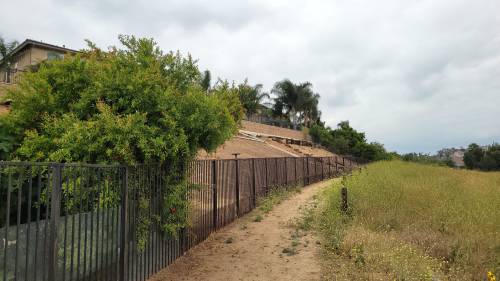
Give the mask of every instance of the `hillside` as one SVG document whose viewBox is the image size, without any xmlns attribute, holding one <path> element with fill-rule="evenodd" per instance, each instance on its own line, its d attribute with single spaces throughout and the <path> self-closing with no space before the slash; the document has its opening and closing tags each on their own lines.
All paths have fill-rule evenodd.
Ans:
<svg viewBox="0 0 500 281">
<path fill-rule="evenodd" d="M 303 157 L 307 156 L 324 157 L 334 156 L 334 154 L 324 149 L 315 146 L 311 141 L 311 137 L 307 134 L 301 131 L 277 127 L 248 121 L 244 120 L 238 134 L 223 144 L 214 153 L 208 153 L 202 150 L 198 154 L 197 159 L 230 159 L 234 158 L 234 154 L 239 153 L 238 158 L 252 158 L 275 157 Z"/>
</svg>

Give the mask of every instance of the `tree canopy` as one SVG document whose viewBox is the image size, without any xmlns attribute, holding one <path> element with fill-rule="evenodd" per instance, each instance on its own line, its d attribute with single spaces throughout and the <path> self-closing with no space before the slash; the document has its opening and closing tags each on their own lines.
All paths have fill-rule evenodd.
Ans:
<svg viewBox="0 0 500 281">
<path fill-rule="evenodd" d="M 277 82 L 274 86 L 271 92 L 274 96 L 274 102 L 273 111 L 276 116 L 286 118 L 296 127 L 301 124 L 309 127 L 319 122 L 321 113 L 318 108 L 319 98 L 319 94 L 313 92 L 311 83 L 307 82 L 296 84 L 286 78 L 284 80 Z"/>
<path fill-rule="evenodd" d="M 244 83 L 238 85 L 238 92 L 240 100 L 247 116 L 250 116 L 257 113 L 263 102 L 265 98 L 270 98 L 269 93 L 263 92 L 262 88 L 262 84 L 258 84 L 251 86 L 253 85 L 248 84 L 248 80 L 245 80 Z"/>
<path fill-rule="evenodd" d="M 390 159 L 393 155 L 386 151 L 382 144 L 376 142 L 368 143 L 366 140 L 365 133 L 356 131 L 355 129 L 351 127 L 348 121 L 343 121 L 338 124 L 336 129 L 332 129 L 329 127 L 325 127 L 321 124 L 317 124 L 311 127 L 309 132 L 314 141 L 324 146 L 328 149 L 338 154 L 349 155 L 371 161 Z"/>
<path fill-rule="evenodd" d="M 234 134 L 243 113 L 236 88 L 222 82 L 208 94 L 201 84 L 202 76 L 195 61 L 190 55 L 184 56 L 177 52 L 163 53 L 152 39 L 119 36 L 122 48 L 113 47 L 104 52 L 89 41 L 89 48 L 73 56 L 66 56 L 63 60 L 44 61 L 36 71 L 26 73 L 18 86 L 7 94 L 12 101 L 10 114 L 0 117 L 0 158 L 23 160 L 102 163 L 136 163 L 172 161 L 192 158 L 200 148 L 213 150 Z"/>
<path fill-rule="evenodd" d="M 10 63 L 11 56 L 10 55 L 13 50 L 19 45 L 18 41 L 15 40 L 8 42 L 2 37 L 0 35 L 0 66 Z"/>
<path fill-rule="evenodd" d="M 488 171 L 500 170 L 500 144 L 494 144 L 490 146 L 484 148 L 475 143 L 471 143 L 464 154 L 464 163 L 467 168 L 472 169 L 477 169 L 481 170 Z"/>
</svg>

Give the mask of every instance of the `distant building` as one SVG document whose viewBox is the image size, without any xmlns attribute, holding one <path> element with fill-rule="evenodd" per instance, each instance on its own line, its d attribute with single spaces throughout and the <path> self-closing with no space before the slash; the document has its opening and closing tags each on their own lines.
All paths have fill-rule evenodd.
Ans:
<svg viewBox="0 0 500 281">
<path fill-rule="evenodd" d="M 8 88 L 18 82 L 20 77 L 20 73 L 26 72 L 32 67 L 43 61 L 64 58 L 65 55 L 77 53 L 77 51 L 63 47 L 58 46 L 38 41 L 27 39 L 13 50 L 10 54 L 12 57 L 11 61 L 7 63 L 0 61 L 0 114 L 8 112 L 10 101 L 3 99 Z"/>
<path fill-rule="evenodd" d="M 443 161 L 448 159 L 452 161 L 456 167 L 460 167 L 460 168 L 465 166 L 463 160 L 464 154 L 466 150 L 463 148 L 458 148 L 460 149 L 454 148 L 444 148 L 437 152 L 436 156 L 437 156 L 439 160 L 443 160 Z"/>
<path fill-rule="evenodd" d="M 455 150 L 451 155 L 451 159 L 455 165 L 456 167 L 460 167 L 460 168 L 465 166 L 463 159 L 464 157 L 465 150 Z"/>
<path fill-rule="evenodd" d="M 51 60 L 61 58 L 68 54 L 76 53 L 77 51 L 63 47 L 58 46 L 38 41 L 27 39 L 11 52 L 12 60 L 9 64 L 5 64 L 0 60 L 0 83 L 16 83 L 19 73 L 27 71 L 31 67 L 45 60 Z"/>
</svg>

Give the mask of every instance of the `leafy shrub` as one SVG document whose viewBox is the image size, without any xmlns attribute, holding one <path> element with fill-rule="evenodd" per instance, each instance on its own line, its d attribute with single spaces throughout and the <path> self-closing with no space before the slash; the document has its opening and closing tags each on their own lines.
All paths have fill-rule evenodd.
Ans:
<svg viewBox="0 0 500 281">
<path fill-rule="evenodd" d="M 171 176 L 164 180 L 170 188 L 163 199 L 164 210 L 175 208 L 177 212 L 166 212 L 161 220 L 162 227 L 167 233 L 175 234 L 179 228 L 186 226 L 186 189 L 185 178 L 176 176 L 182 173 L 186 162 L 194 158 L 199 149 L 213 150 L 236 132 L 243 113 L 236 88 L 224 81 L 207 93 L 201 86 L 201 75 L 195 61 L 191 57 L 172 52 L 163 53 L 152 39 L 138 39 L 132 36 L 119 36 L 124 49 L 113 47 L 104 52 L 89 41 L 89 49 L 60 60 L 46 61 L 23 76 L 18 86 L 10 91 L 7 98 L 11 100 L 11 113 L 0 117 L 0 159 L 40 161 L 135 164 L 140 163 L 156 163 L 168 166 Z M 145 236 L 151 225 L 147 215 L 141 212 L 148 209 L 147 190 L 141 190 L 139 201 L 140 206 L 138 233 Z"/>
</svg>

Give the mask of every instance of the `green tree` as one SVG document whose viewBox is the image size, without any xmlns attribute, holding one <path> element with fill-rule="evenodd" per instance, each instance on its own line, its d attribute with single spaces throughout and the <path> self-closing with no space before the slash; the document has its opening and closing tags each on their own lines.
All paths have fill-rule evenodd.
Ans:
<svg viewBox="0 0 500 281">
<path fill-rule="evenodd" d="M 110 52 L 104 52 L 90 43 L 90 49 L 75 56 L 69 56 L 63 60 L 43 62 L 36 72 L 27 73 L 17 88 L 7 94 L 12 101 L 11 112 L 0 120 L 3 126 L 0 147 L 9 158 L 22 160 L 114 163 L 175 162 L 179 159 L 191 159 L 200 148 L 212 150 L 232 136 L 241 117 L 241 110 L 236 91 L 228 88 L 220 89 L 213 95 L 207 95 L 199 84 L 201 74 L 192 58 L 171 52 L 164 54 L 152 39 L 137 39 L 131 36 L 120 36 L 120 41 L 125 49 L 112 48 Z M 5 135 L 13 136 L 13 141 L 6 140 Z"/>
<path fill-rule="evenodd" d="M 348 121 L 343 121 L 338 124 L 336 129 L 334 131 L 329 127 L 325 127 L 321 124 L 317 124 L 312 126 L 309 132 L 315 142 L 319 143 L 335 153 L 355 156 L 369 161 L 386 160 L 397 157 L 397 153 L 388 153 L 382 144 L 375 142 L 367 143 L 364 133 L 356 131 L 355 129 L 351 127 Z"/>
<path fill-rule="evenodd" d="M 478 164 L 480 169 L 486 171 L 493 171 L 500 170 L 500 145 L 498 144 L 494 144 L 490 146 L 489 146 L 487 150 L 485 151 L 484 156 Z"/>
<path fill-rule="evenodd" d="M 14 41 L 7 42 L 4 38 L 0 36 L 0 68 L 5 68 L 8 74 L 10 71 L 12 60 L 11 52 L 19 45 L 18 41 L 14 40 Z"/>
<path fill-rule="evenodd" d="M 209 92 L 211 88 L 211 73 L 209 70 L 205 70 L 201 76 L 200 84 L 203 90 L 204 90 L 207 92 Z"/>
<path fill-rule="evenodd" d="M 194 158 L 199 149 L 213 150 L 235 133 L 243 111 L 236 88 L 225 83 L 213 88 L 209 95 L 200 84 L 201 74 L 193 58 L 172 52 L 163 53 L 152 39 L 138 38 L 131 36 L 119 36 L 123 49 L 113 47 L 107 52 L 101 50 L 89 41 L 89 49 L 73 56 L 65 56 L 63 60 L 45 61 L 36 69 L 25 74 L 19 85 L 7 94 L 12 101 L 10 113 L 0 117 L 0 156 L 5 159 L 41 161 L 104 163 L 160 163 L 168 166 L 170 175 L 165 177 L 164 210 L 174 205 L 178 210 L 176 214 L 168 212 L 161 218 L 161 228 L 174 235 L 180 227 L 186 227 L 187 197 L 188 189 L 182 172 L 186 162 Z M 139 210 L 137 215 L 141 218 L 137 233 L 140 247 L 147 238 L 147 231 L 152 223 L 146 213 L 149 197 L 140 193 L 145 191 L 139 190 Z"/>
<path fill-rule="evenodd" d="M 473 143 L 468 146 L 468 147 L 465 153 L 464 154 L 464 162 L 465 166 L 469 169 L 474 169 L 479 168 L 479 164 L 483 158 L 484 156 L 484 151 L 478 144 L 474 143 Z"/>
<path fill-rule="evenodd" d="M 238 90 L 240 102 L 241 102 L 247 116 L 250 116 L 258 112 L 259 108 L 262 107 L 262 103 L 265 98 L 270 98 L 269 94 L 262 91 L 262 84 L 257 84 L 253 86 L 248 84 L 246 79 L 242 84 L 238 85 Z"/>
<path fill-rule="evenodd" d="M 287 79 L 281 81 L 276 83 L 271 91 L 274 96 L 274 102 L 273 111 L 276 116 L 283 117 L 289 120 L 294 126 L 296 128 L 301 124 L 308 126 L 311 126 L 319 121 L 320 116 L 320 112 L 318 109 L 319 95 L 313 92 L 311 83 L 307 82 L 296 84 Z"/>
</svg>

